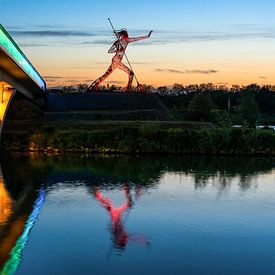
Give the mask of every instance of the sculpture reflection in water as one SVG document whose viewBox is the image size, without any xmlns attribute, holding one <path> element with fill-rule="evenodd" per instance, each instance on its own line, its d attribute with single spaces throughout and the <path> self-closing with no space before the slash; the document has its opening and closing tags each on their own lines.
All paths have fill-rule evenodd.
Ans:
<svg viewBox="0 0 275 275">
<path fill-rule="evenodd" d="M 119 207 L 115 207 L 112 201 L 109 197 L 104 196 L 98 187 L 93 188 L 93 193 L 97 201 L 99 201 L 102 206 L 107 210 L 110 216 L 111 220 L 111 226 L 110 226 L 113 242 L 114 248 L 121 250 L 121 251 L 125 249 L 128 243 L 132 243 L 147 246 L 149 245 L 149 238 L 142 234 L 132 234 L 128 233 L 125 227 L 123 220 L 123 216 L 126 212 L 131 210 L 134 205 L 134 200 L 131 193 L 131 189 L 128 184 L 124 184 L 122 188 L 126 201 L 126 202 L 120 205 Z M 141 188 L 137 187 L 135 190 L 135 195 L 136 201 L 142 195 Z"/>
</svg>

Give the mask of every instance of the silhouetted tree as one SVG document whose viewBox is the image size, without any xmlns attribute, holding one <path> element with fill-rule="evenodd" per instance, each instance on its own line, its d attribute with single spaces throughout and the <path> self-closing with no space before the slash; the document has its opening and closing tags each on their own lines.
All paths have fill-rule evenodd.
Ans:
<svg viewBox="0 0 275 275">
<path fill-rule="evenodd" d="M 154 87 L 152 85 L 148 85 L 144 84 L 144 86 L 143 84 L 144 92 L 148 93 L 152 93 L 154 91 Z"/>
<path fill-rule="evenodd" d="M 157 90 L 160 95 L 164 95 L 167 94 L 167 93 L 169 90 L 167 86 L 160 86 L 162 87 L 158 87 Z"/>
<path fill-rule="evenodd" d="M 243 91 L 242 90 L 241 97 L 240 110 L 243 122 L 247 122 L 250 127 L 255 127 L 258 116 L 259 110 L 258 105 L 255 99 L 255 86 L 251 87 L 247 87 L 247 89 Z"/>
<path fill-rule="evenodd" d="M 72 86 L 65 86 L 63 87 L 62 88 L 62 93 L 71 93 L 75 91 L 75 88 Z"/>
<path fill-rule="evenodd" d="M 213 102 L 211 98 L 208 94 L 204 93 L 196 95 L 190 103 L 187 109 L 188 117 L 193 120 L 198 120 L 209 121 L 212 119 L 211 114 L 211 113 L 214 108 L 214 106 Z"/>
<path fill-rule="evenodd" d="M 80 84 L 77 86 L 77 90 L 79 93 L 83 93 L 87 91 L 88 87 L 88 85 L 86 84 Z"/>
</svg>

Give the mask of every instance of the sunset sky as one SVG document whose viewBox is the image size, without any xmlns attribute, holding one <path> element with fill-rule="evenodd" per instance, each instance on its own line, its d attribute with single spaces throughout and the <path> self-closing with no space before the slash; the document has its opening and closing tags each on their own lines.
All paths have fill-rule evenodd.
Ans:
<svg viewBox="0 0 275 275">
<path fill-rule="evenodd" d="M 18 1 L 1 0 L 1 9 L 0 22 L 9 32 L 44 78 L 49 86 L 72 85 L 90 82 L 105 72 L 112 58 L 107 52 L 114 40 L 107 18 L 111 17 L 116 28 L 127 28 L 131 36 L 146 35 L 151 29 L 155 31 L 150 40 L 140 42 L 130 45 L 127 51 L 140 82 L 157 86 L 164 85 L 170 85 L 174 83 L 189 84 L 211 82 L 215 84 L 236 84 L 245 85 L 250 83 L 267 84 L 275 85 L 275 0 L 233 0 L 229 1 L 215 0 L 160 0 L 156 1 L 148 0 L 130 1 L 122 0 L 110 1 L 80 0 L 76 1 L 66 0 L 49 0 L 45 1 L 31 0 Z M 116 71 L 106 83 L 125 84 L 128 75 L 120 71 Z"/>
</svg>

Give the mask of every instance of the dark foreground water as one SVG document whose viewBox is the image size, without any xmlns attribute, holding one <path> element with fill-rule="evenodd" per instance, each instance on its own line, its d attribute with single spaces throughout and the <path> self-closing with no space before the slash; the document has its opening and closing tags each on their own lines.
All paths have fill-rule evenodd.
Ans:
<svg viewBox="0 0 275 275">
<path fill-rule="evenodd" d="M 0 178 L 0 266 L 3 274 L 93 274 L 98 275 L 111 274 L 241 274 L 275 274 L 275 160 L 270 158 L 215 158 L 193 157 L 83 157 L 74 155 L 61 157 L 2 155 Z"/>
</svg>

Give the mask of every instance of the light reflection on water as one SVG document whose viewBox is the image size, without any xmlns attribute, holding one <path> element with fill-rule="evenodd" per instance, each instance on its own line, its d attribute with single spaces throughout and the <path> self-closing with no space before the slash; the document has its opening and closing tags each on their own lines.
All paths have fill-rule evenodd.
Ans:
<svg viewBox="0 0 275 275">
<path fill-rule="evenodd" d="M 86 157 L 72 156 L 54 157 L 40 156 L 22 157 L 12 155 L 3 157 L 2 164 L 3 183 L 2 194 L 10 204 L 0 202 L 0 217 L 3 221 L 0 225 L 0 263 L 4 269 L 12 258 L 12 251 L 20 239 L 25 236 L 24 250 L 19 253 L 17 274 L 272 274 L 275 267 L 275 220 L 274 213 L 275 185 L 274 159 L 254 158 L 156 157 Z M 45 203 L 36 211 L 41 190 L 45 190 Z M 34 212 L 38 214 L 31 227 L 26 227 Z"/>
</svg>

